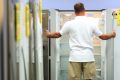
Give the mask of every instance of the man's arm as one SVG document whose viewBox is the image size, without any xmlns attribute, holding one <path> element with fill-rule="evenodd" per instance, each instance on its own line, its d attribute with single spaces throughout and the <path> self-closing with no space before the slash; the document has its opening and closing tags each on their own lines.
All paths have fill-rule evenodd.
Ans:
<svg viewBox="0 0 120 80">
<path fill-rule="evenodd" d="M 115 31 L 111 31 L 113 32 L 108 34 L 103 34 L 98 37 L 103 40 L 107 40 L 111 38 L 114 38 L 116 35 Z"/>
<path fill-rule="evenodd" d="M 47 38 L 57 38 L 61 37 L 61 36 L 60 32 L 50 32 L 46 30 L 46 34 Z"/>
</svg>

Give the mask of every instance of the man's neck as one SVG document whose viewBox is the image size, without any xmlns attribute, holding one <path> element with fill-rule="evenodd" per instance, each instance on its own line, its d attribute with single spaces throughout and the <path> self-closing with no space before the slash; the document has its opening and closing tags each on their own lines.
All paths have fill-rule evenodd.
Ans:
<svg viewBox="0 0 120 80">
<path fill-rule="evenodd" d="M 82 13 L 76 13 L 76 16 L 85 16 L 85 12 L 80 12 Z"/>
</svg>

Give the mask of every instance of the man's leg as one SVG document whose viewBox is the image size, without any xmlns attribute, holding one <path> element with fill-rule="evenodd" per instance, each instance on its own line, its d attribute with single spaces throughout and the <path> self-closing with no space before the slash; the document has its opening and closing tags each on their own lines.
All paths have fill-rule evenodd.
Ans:
<svg viewBox="0 0 120 80">
<path fill-rule="evenodd" d="M 83 76 L 84 80 L 91 80 L 95 79 L 96 75 L 96 69 L 95 62 L 86 62 L 84 63 L 83 64 Z"/>
<path fill-rule="evenodd" d="M 81 64 L 78 62 L 69 62 L 68 69 L 68 80 L 80 80 L 81 76 Z"/>
</svg>

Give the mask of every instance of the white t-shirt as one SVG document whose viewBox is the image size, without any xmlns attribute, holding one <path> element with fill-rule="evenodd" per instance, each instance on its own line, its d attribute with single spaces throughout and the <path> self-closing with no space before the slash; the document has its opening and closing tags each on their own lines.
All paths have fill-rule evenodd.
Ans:
<svg viewBox="0 0 120 80">
<path fill-rule="evenodd" d="M 93 51 L 93 44 L 92 42 L 93 38 L 92 38 L 94 34 L 97 36 L 103 35 L 102 34 L 102 33 L 97 26 L 98 21 L 94 18 L 92 18 L 84 16 L 78 16 L 73 20 L 69 21 L 65 23 L 60 32 L 61 35 L 67 34 L 68 33 L 70 37 L 69 38 L 69 43 L 71 51 L 70 52 L 69 61 L 74 62 L 88 62 L 95 61 Z"/>
</svg>

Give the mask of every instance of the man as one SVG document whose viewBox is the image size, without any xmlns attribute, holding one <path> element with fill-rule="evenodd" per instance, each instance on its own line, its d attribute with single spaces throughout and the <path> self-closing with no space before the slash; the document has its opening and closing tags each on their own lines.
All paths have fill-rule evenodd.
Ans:
<svg viewBox="0 0 120 80">
<path fill-rule="evenodd" d="M 69 40 L 70 49 L 71 49 L 69 58 L 68 73 L 69 75 L 68 80 L 80 80 L 82 75 L 83 77 L 83 79 L 86 80 L 90 80 L 94 79 L 94 78 L 96 74 L 95 61 L 93 53 L 93 49 L 92 40 L 93 34 L 94 34 L 99 37 L 99 38 L 103 40 L 107 40 L 111 38 L 114 38 L 116 34 L 113 30 L 113 32 L 108 34 L 104 34 L 97 28 L 97 24 L 93 21 L 94 20 L 90 18 L 85 16 L 85 9 L 83 4 L 81 3 L 76 3 L 74 6 L 75 15 L 76 15 L 75 19 L 67 22 L 65 23 L 60 32 L 48 32 L 47 30 L 46 34 L 48 38 L 58 38 L 65 34 L 69 34 L 70 35 Z"/>
</svg>

